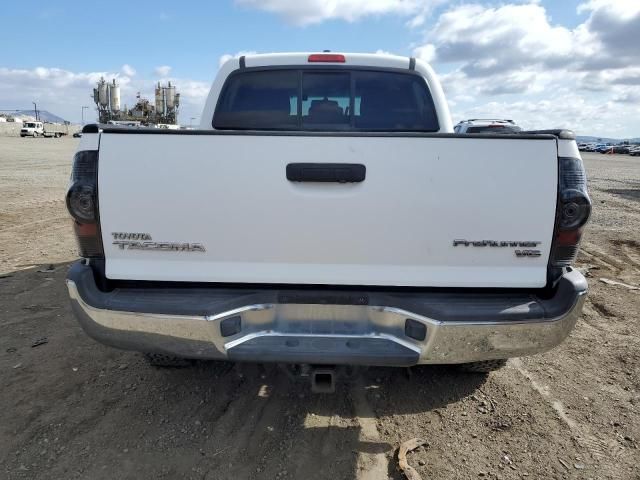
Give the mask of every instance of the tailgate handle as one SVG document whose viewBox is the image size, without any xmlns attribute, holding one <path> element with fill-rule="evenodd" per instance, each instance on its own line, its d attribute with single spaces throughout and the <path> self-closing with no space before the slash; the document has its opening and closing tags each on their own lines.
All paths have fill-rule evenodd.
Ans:
<svg viewBox="0 0 640 480">
<path fill-rule="evenodd" d="M 361 182 L 365 180 L 366 174 L 366 167 L 361 164 L 339 163 L 289 163 L 286 168 L 286 176 L 289 181 L 298 182 L 323 182 L 350 183 Z"/>
</svg>

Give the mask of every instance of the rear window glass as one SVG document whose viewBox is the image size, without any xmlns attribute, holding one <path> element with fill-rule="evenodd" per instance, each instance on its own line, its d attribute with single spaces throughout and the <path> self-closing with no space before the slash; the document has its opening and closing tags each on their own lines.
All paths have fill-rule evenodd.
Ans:
<svg viewBox="0 0 640 480">
<path fill-rule="evenodd" d="M 228 82 L 218 104 L 214 119 L 214 128 L 249 129 L 285 129 L 294 128 L 298 126 L 297 107 L 299 94 L 298 79 L 298 72 L 290 70 L 270 71 L 248 72 L 232 77 L 232 81 Z"/>
<path fill-rule="evenodd" d="M 251 130 L 387 131 L 416 131 L 431 132 L 438 131 L 439 127 L 432 98 L 423 78 L 414 74 L 384 71 L 354 70 L 329 71 L 325 70 L 269 70 L 240 72 L 229 77 L 220 97 L 212 125 L 217 129 Z"/>
<path fill-rule="evenodd" d="M 346 73 L 309 72 L 303 74 L 302 83 L 302 128 L 307 129 L 336 129 L 340 130 L 349 129 L 350 123 L 350 117 L 349 113 L 351 94 L 351 75 Z"/>
</svg>

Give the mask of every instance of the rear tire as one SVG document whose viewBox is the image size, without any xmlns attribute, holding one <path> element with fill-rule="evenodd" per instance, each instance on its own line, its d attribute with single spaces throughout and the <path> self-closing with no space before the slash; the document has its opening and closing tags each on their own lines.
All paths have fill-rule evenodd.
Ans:
<svg viewBox="0 0 640 480">
<path fill-rule="evenodd" d="M 495 360 L 491 360 L 461 364 L 457 366 L 458 370 L 467 373 L 488 373 L 499 369 L 505 366 L 508 360 L 505 359 L 499 359 Z"/>
<path fill-rule="evenodd" d="M 179 357 L 162 354 L 152 353 L 143 353 L 147 361 L 151 366 L 161 368 L 185 368 L 191 366 L 192 362 L 190 360 Z"/>
</svg>

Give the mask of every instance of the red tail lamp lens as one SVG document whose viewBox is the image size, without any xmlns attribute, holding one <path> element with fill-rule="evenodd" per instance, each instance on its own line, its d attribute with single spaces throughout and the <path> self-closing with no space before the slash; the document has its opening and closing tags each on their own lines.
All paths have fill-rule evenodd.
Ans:
<svg viewBox="0 0 640 480">
<path fill-rule="evenodd" d="M 345 63 L 346 59 L 344 55 L 338 54 L 313 54 L 308 57 L 308 63 Z"/>
<path fill-rule="evenodd" d="M 588 194 L 586 174 L 581 158 L 559 157 L 559 185 L 555 232 L 551 255 L 551 266 L 560 268 L 571 266 L 577 258 L 583 228 L 589 219 L 591 212 L 591 201 Z"/>
<path fill-rule="evenodd" d="M 71 182 L 66 198 L 67 208 L 74 220 L 74 229 L 81 256 L 85 258 L 103 257 L 104 255 L 99 222 L 97 181 L 98 173 L 98 151 L 81 151 L 75 155 L 72 169 Z"/>
</svg>

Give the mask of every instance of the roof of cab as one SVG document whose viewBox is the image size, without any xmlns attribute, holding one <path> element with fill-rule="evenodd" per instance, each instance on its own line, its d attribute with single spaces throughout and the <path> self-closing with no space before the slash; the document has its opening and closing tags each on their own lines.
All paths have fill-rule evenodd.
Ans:
<svg viewBox="0 0 640 480">
<path fill-rule="evenodd" d="M 244 55 L 245 67 L 260 67 L 290 65 L 304 65 L 309 63 L 309 55 L 342 55 L 346 58 L 344 62 L 323 62 L 324 65 L 344 65 L 374 67 L 387 68 L 410 68 L 411 60 L 409 57 L 398 56 L 384 53 L 356 53 L 334 52 L 299 52 L 295 53 L 280 53 L 260 54 Z"/>
</svg>

